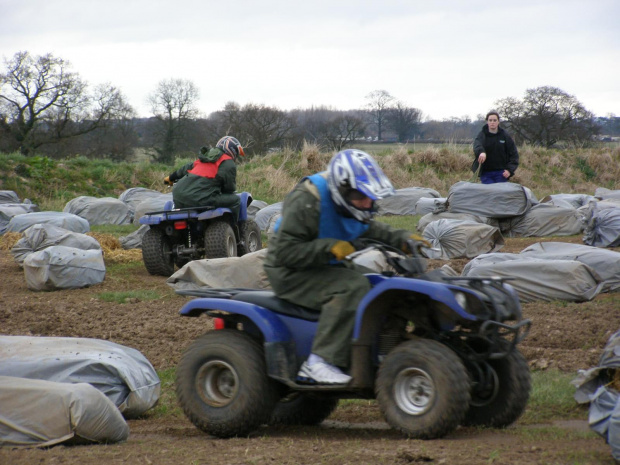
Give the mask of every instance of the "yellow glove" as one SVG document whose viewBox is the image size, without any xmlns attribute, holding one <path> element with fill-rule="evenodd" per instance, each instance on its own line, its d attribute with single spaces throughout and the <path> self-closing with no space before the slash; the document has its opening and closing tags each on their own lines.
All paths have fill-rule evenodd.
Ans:
<svg viewBox="0 0 620 465">
<path fill-rule="evenodd" d="M 164 183 L 164 184 L 172 186 L 173 184 L 173 182 L 171 181 L 169 176 L 166 176 L 163 181 Z"/>
<path fill-rule="evenodd" d="M 331 247 L 330 251 L 334 256 L 337 260 L 341 260 L 352 253 L 356 250 L 350 242 L 344 241 L 338 241 Z"/>
<path fill-rule="evenodd" d="M 413 234 L 407 238 L 421 243 L 426 247 L 428 248 L 432 248 L 432 247 L 431 243 L 418 234 Z M 405 242 L 402 247 L 403 252 L 410 252 L 409 249 L 407 242 Z"/>
</svg>

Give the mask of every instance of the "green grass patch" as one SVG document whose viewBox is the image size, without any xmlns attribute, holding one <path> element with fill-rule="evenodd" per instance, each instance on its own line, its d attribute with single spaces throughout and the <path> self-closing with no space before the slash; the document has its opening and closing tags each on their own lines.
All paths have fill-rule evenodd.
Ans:
<svg viewBox="0 0 620 465">
<path fill-rule="evenodd" d="M 528 405 L 524 414 L 519 421 L 520 424 L 534 424 L 545 423 L 556 420 L 581 419 L 587 417 L 587 411 L 574 400 L 575 387 L 569 383 L 575 376 L 574 374 L 564 373 L 554 370 L 546 371 L 534 371 L 532 374 L 532 389 Z"/>
<path fill-rule="evenodd" d="M 96 297 L 100 300 L 107 302 L 113 302 L 121 304 L 128 303 L 136 300 L 141 301 L 147 301 L 160 299 L 162 297 L 159 292 L 151 290 L 136 290 L 134 291 L 112 292 L 105 292 L 97 294 Z"/>
<path fill-rule="evenodd" d="M 117 278 L 124 275 L 130 274 L 138 270 L 143 269 L 144 265 L 142 261 L 138 262 L 114 263 L 106 264 L 106 275 L 111 276 Z"/>
<path fill-rule="evenodd" d="M 380 216 L 374 217 L 379 221 L 388 224 L 394 228 L 401 229 L 406 229 L 410 231 L 415 232 L 418 223 L 421 217 L 420 215 L 404 215 L 402 216 Z"/>
<path fill-rule="evenodd" d="M 136 231 L 140 227 L 132 224 L 127 225 L 95 225 L 91 226 L 91 231 L 93 232 L 113 235 L 113 236 L 117 238 L 128 235 Z"/>
<path fill-rule="evenodd" d="M 183 413 L 178 404 L 175 391 L 175 384 L 176 368 L 169 368 L 169 369 L 158 371 L 157 373 L 160 379 L 161 385 L 160 397 L 156 406 L 148 413 L 149 417 L 159 418 L 172 416 L 176 417 L 183 416 Z"/>
</svg>

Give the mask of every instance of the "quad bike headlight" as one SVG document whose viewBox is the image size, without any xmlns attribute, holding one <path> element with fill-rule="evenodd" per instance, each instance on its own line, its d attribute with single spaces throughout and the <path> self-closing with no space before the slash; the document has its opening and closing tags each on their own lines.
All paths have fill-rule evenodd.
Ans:
<svg viewBox="0 0 620 465">
<path fill-rule="evenodd" d="M 465 310 L 467 310 L 467 297 L 461 292 L 456 292 L 454 295 L 455 299 L 459 305 L 460 306 Z"/>
</svg>

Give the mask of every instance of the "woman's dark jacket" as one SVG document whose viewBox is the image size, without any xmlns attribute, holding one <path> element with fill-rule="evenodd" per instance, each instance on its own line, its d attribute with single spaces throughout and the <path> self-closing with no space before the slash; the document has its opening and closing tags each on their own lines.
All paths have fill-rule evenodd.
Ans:
<svg viewBox="0 0 620 465">
<path fill-rule="evenodd" d="M 512 178 L 519 164 L 519 155 L 514 141 L 506 131 L 499 126 L 496 134 L 490 133 L 486 123 L 476 137 L 473 146 L 475 159 L 472 165 L 472 171 L 476 172 L 478 168 L 478 158 L 481 153 L 486 153 L 486 159 L 482 166 L 481 171 L 491 171 L 508 170 Z"/>
</svg>

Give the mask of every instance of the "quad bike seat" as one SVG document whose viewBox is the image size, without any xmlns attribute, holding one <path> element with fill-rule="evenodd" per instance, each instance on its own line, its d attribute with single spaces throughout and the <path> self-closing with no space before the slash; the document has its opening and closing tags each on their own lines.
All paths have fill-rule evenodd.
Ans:
<svg viewBox="0 0 620 465">
<path fill-rule="evenodd" d="M 277 297 L 273 291 L 250 291 L 237 293 L 230 299 L 255 304 L 269 309 L 277 313 L 309 321 L 318 321 L 320 315 L 320 311 L 297 305 Z"/>
</svg>

